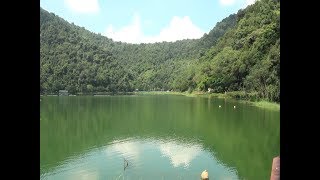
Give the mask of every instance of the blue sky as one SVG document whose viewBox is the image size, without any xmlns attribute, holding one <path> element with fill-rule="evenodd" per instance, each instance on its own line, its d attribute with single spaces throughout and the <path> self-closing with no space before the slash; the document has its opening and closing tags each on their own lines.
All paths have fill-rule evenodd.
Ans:
<svg viewBox="0 0 320 180">
<path fill-rule="evenodd" d="M 208 33 L 215 25 L 218 22 L 232 13 L 236 13 L 239 9 L 244 8 L 248 5 L 254 3 L 254 0 L 40 0 L 40 6 L 46 10 L 54 13 L 60 17 L 79 26 L 84 27 L 92 32 L 98 33 L 114 40 L 131 43 L 149 43 L 167 41 L 174 41 L 184 39 L 189 39 L 200 38 L 204 33 Z"/>
</svg>

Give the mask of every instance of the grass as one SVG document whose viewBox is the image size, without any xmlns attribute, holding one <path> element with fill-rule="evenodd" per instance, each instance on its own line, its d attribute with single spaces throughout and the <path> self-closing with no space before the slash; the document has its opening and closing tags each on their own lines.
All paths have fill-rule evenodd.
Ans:
<svg viewBox="0 0 320 180">
<path fill-rule="evenodd" d="M 280 110 L 280 104 L 272 102 L 264 101 L 266 100 L 260 100 L 262 101 L 253 102 L 249 102 L 258 107 L 269 109 L 276 110 Z"/>
</svg>

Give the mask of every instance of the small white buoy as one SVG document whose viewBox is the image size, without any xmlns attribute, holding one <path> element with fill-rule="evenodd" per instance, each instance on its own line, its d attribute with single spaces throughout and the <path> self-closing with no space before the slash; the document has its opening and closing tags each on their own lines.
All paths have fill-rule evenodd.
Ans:
<svg viewBox="0 0 320 180">
<path fill-rule="evenodd" d="M 232 107 L 236 108 L 236 106 L 234 106 Z"/>
<path fill-rule="evenodd" d="M 208 180 L 209 178 L 207 170 L 204 170 L 201 174 L 201 180 Z"/>
<path fill-rule="evenodd" d="M 219 105 L 219 108 L 221 108 L 221 105 Z"/>
</svg>

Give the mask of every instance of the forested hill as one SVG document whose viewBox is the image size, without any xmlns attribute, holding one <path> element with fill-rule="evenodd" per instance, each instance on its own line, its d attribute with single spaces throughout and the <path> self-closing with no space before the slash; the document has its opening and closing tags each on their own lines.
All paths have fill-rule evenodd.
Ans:
<svg viewBox="0 0 320 180">
<path fill-rule="evenodd" d="M 61 18 L 40 8 L 40 21 L 41 65 L 41 92 L 55 92 L 61 89 L 66 89 L 72 92 L 107 91 L 131 91 L 134 89 L 145 90 L 158 89 L 173 89 L 177 90 L 180 88 L 174 81 L 180 81 L 176 77 L 182 73 L 180 72 L 195 62 L 197 57 L 205 52 L 230 28 L 234 26 L 236 17 L 235 15 L 231 15 L 218 24 L 210 33 L 199 40 L 184 40 L 171 43 L 166 42 L 151 44 L 140 44 L 140 45 L 115 42 L 103 36 L 89 32 L 83 28 L 70 24 Z"/>
<path fill-rule="evenodd" d="M 71 24 L 59 17 L 40 8 L 40 93 L 54 93 L 61 89 L 66 89 L 73 93 L 108 92 L 117 92 L 132 91 L 136 89 L 143 90 L 161 90 L 190 91 L 196 90 L 205 91 L 211 87 L 215 92 L 236 91 L 242 91 L 249 94 L 256 94 L 258 97 L 273 101 L 280 101 L 280 5 L 280 1 L 268 0 L 261 0 L 243 10 L 239 10 L 237 14 L 233 14 L 219 22 L 210 32 L 199 39 L 191 39 L 172 42 L 165 42 L 149 44 L 131 44 L 114 41 L 99 34 L 95 34 L 81 27 Z"/>
</svg>

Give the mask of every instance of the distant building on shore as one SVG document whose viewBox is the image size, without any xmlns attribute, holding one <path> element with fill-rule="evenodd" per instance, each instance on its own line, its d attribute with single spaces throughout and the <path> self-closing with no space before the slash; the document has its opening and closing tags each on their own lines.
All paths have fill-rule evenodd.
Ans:
<svg viewBox="0 0 320 180">
<path fill-rule="evenodd" d="M 68 96 L 68 91 L 66 90 L 59 90 L 59 96 Z"/>
</svg>

